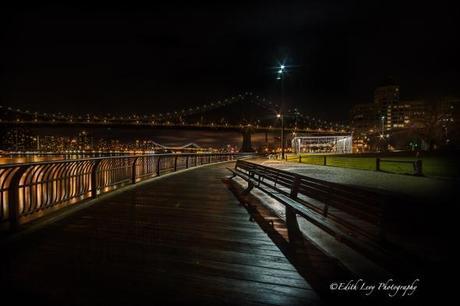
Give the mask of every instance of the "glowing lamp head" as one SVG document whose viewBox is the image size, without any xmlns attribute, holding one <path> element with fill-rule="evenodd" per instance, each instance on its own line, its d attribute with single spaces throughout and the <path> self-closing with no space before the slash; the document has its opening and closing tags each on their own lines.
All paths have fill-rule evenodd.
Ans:
<svg viewBox="0 0 460 306">
<path fill-rule="evenodd" d="M 279 118 L 281 117 L 281 114 L 277 114 L 276 117 Z"/>
</svg>

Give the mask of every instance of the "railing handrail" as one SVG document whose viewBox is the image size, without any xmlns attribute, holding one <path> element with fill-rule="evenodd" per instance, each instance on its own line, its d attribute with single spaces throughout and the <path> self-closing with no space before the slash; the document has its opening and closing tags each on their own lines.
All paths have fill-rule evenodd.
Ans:
<svg viewBox="0 0 460 306">
<path fill-rule="evenodd" d="M 57 210 L 68 204 L 75 204 L 87 199 L 95 198 L 99 195 L 109 192 L 129 184 L 135 184 L 141 181 L 168 173 L 212 163 L 233 160 L 240 154 L 236 153 L 208 153 L 192 154 L 164 153 L 160 154 L 150 154 L 100 157 L 13 164 L 0 166 L 0 230 L 8 226 L 9 229 L 14 230 L 22 223 L 26 223 L 49 212 Z"/>
<path fill-rule="evenodd" d="M 196 156 L 219 155 L 237 155 L 237 153 L 160 153 L 158 154 L 146 154 L 124 155 L 115 156 L 93 157 L 84 158 L 68 159 L 59 159 L 47 161 L 33 162 L 4 164 L 0 165 L 0 169 L 15 167 L 24 166 L 30 166 L 51 164 L 64 163 L 68 163 L 82 161 L 104 160 L 108 159 L 131 158 L 146 157 L 183 156 Z"/>
<path fill-rule="evenodd" d="M 375 157 L 370 157 L 375 159 L 375 171 L 382 171 L 380 164 L 382 163 L 407 164 L 412 164 L 414 171 L 413 175 L 419 176 L 423 176 L 422 165 L 422 159 L 417 157 L 412 160 L 405 160 L 391 159 L 391 157 L 387 158 Z M 327 163 L 327 154 L 323 154 L 321 155 L 311 155 L 306 157 L 308 158 L 319 157 L 323 159 L 322 166 L 337 166 L 333 164 Z M 363 158 L 360 156 L 354 156 L 356 157 L 348 156 L 340 156 L 332 155 L 332 158 L 340 160 L 341 158 L 350 159 L 358 159 Z M 298 155 L 293 158 L 285 157 L 286 161 L 292 160 L 298 160 L 299 163 L 302 163 L 302 155 Z M 362 170 L 370 170 L 366 167 L 362 168 Z M 345 167 L 346 168 L 355 168 L 353 167 Z"/>
<path fill-rule="evenodd" d="M 384 159 L 380 159 L 381 162 L 399 163 L 413 163 L 417 162 L 417 158 L 416 160 L 400 160 Z"/>
</svg>

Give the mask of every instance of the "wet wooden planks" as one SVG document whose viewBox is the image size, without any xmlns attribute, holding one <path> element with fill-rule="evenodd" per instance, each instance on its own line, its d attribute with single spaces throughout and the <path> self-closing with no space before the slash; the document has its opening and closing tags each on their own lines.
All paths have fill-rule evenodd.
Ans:
<svg viewBox="0 0 460 306">
<path fill-rule="evenodd" d="M 256 223 L 250 222 L 247 212 L 221 181 L 222 177 L 228 174 L 224 164 L 196 169 L 160 179 L 108 199 L 43 229 L 11 246 L 2 254 L 2 288 L 8 288 L 8 297 L 21 300 L 28 299 L 50 305 L 162 305 L 166 304 L 251 305 L 315 305 L 320 301 L 312 288 L 297 272 L 280 251 Z"/>
</svg>

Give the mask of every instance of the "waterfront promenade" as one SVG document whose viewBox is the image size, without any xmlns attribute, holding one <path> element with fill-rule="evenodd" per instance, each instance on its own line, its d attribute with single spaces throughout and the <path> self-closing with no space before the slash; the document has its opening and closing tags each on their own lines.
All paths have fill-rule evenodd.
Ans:
<svg viewBox="0 0 460 306">
<path fill-rule="evenodd" d="M 198 168 L 162 177 L 127 190 L 121 193 L 99 199 L 97 203 L 14 241 L 3 245 L 0 257 L 2 300 L 14 299 L 15 303 L 30 302 L 34 305 L 164 305 L 168 304 L 207 305 L 313 305 L 319 304 L 319 297 L 310 285 L 297 271 L 257 223 L 249 221 L 248 212 L 220 180 L 229 173 L 224 169 L 232 163 L 222 163 Z"/>
</svg>

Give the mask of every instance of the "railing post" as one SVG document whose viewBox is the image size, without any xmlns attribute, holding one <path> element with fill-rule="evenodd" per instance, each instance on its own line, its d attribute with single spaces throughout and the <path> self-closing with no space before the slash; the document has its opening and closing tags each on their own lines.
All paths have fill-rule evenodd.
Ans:
<svg viewBox="0 0 460 306">
<path fill-rule="evenodd" d="M 97 196 L 97 168 L 101 161 L 99 158 L 98 160 L 96 160 L 92 168 L 91 173 L 91 196 L 92 198 L 96 198 Z"/>
<path fill-rule="evenodd" d="M 20 194 L 20 180 L 23 175 L 27 170 L 30 166 L 21 166 L 14 174 L 12 178 L 8 187 L 8 211 L 9 227 L 10 231 L 16 231 L 19 226 L 19 219 L 20 213 L 19 209 L 20 199 L 19 192 Z"/>
<path fill-rule="evenodd" d="M 177 170 L 177 162 L 178 156 L 174 156 L 174 172 L 178 171 Z"/>
<path fill-rule="evenodd" d="M 289 242 L 292 243 L 301 243 L 303 240 L 303 236 L 300 230 L 299 225 L 297 220 L 297 216 L 296 212 L 294 208 L 288 205 L 285 206 L 286 226 L 287 226 Z M 300 183 L 300 176 L 296 175 L 295 176 L 294 182 L 291 188 L 290 196 L 293 200 L 297 198 L 298 191 Z"/>
<path fill-rule="evenodd" d="M 189 157 L 187 154 L 186 159 L 185 168 L 187 169 L 189 165 L 188 166 L 189 162 Z"/>
<path fill-rule="evenodd" d="M 419 159 L 414 162 L 414 174 L 417 176 L 423 176 L 422 165 L 422 161 L 423 160 Z"/>
<path fill-rule="evenodd" d="M 135 184 L 136 182 L 136 163 L 139 157 L 135 157 L 133 161 L 132 168 L 132 184 Z"/>
<path fill-rule="evenodd" d="M 380 158 L 376 158 L 376 171 L 380 171 Z"/>
<path fill-rule="evenodd" d="M 156 172 L 157 176 L 160 176 L 160 156 L 158 156 L 157 161 L 157 165 Z"/>
<path fill-rule="evenodd" d="M 300 154 L 298 161 L 299 159 L 299 163 L 303 162 L 302 161 L 302 156 Z"/>
<path fill-rule="evenodd" d="M 323 166 L 327 166 L 327 158 L 325 154 L 323 157 Z"/>
</svg>

